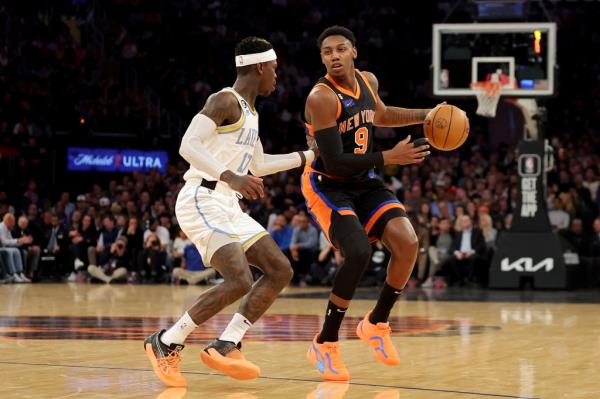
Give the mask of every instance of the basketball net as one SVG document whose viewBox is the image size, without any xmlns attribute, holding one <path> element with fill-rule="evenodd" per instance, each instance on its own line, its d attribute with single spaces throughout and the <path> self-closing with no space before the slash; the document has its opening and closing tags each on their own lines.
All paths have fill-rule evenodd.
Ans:
<svg viewBox="0 0 600 399">
<path fill-rule="evenodd" d="M 491 118 L 495 117 L 498 104 L 503 87 L 507 85 L 511 80 L 499 70 L 498 72 L 488 75 L 486 81 L 478 82 L 474 82 L 470 85 L 474 88 L 478 103 L 478 107 L 476 111 L 477 114 L 482 116 Z"/>
</svg>

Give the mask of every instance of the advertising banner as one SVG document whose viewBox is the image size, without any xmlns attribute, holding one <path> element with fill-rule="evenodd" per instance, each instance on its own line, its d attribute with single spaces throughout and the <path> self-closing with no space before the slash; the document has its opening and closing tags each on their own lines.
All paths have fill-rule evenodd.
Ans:
<svg viewBox="0 0 600 399">
<path fill-rule="evenodd" d="M 133 149 L 88 148 L 74 147 L 67 148 L 67 171 L 74 171 L 116 172 L 130 173 L 135 171 L 140 172 L 146 172 L 152 169 L 156 169 L 162 173 L 166 172 L 166 167 L 168 163 L 168 154 L 164 151 L 145 151 Z"/>
</svg>

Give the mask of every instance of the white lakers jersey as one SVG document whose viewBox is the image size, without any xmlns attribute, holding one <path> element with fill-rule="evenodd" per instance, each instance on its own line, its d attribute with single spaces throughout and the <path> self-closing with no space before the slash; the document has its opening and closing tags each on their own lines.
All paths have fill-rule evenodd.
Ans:
<svg viewBox="0 0 600 399">
<path fill-rule="evenodd" d="M 241 117 L 237 122 L 229 125 L 218 127 L 216 133 L 204 141 L 203 145 L 208 152 L 217 160 L 224 165 L 230 170 L 239 175 L 246 175 L 254 153 L 254 150 L 259 138 L 258 123 L 258 113 L 253 109 L 249 105 L 233 88 L 225 88 L 221 91 L 226 91 L 235 95 L 241 108 Z M 210 180 L 216 180 L 218 176 L 214 177 L 191 166 L 184 176 L 184 180 L 199 178 Z"/>
</svg>

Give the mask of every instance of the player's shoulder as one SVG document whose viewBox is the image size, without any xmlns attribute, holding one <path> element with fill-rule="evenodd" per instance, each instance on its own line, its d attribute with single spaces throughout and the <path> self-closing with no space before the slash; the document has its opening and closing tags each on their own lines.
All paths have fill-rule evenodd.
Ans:
<svg viewBox="0 0 600 399">
<path fill-rule="evenodd" d="M 307 106 L 311 107 L 321 107 L 337 103 L 337 98 L 334 92 L 324 84 L 316 84 L 311 90 L 307 98 Z"/>
<path fill-rule="evenodd" d="M 232 92 L 225 90 L 221 90 L 221 91 L 213 93 L 209 96 L 204 107 L 208 107 L 222 110 L 230 108 L 239 105 L 236 96 Z"/>
<path fill-rule="evenodd" d="M 375 89 L 378 87 L 378 82 L 377 78 L 374 73 L 373 73 L 369 71 L 360 71 L 360 72 L 365 78 L 371 87 Z"/>
</svg>

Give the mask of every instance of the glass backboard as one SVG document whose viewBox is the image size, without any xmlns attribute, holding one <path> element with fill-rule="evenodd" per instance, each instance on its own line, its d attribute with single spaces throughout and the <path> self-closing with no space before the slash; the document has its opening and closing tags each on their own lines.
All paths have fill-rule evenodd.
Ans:
<svg viewBox="0 0 600 399">
<path fill-rule="evenodd" d="M 502 95 L 518 97 L 533 97 L 552 96 L 555 90 L 556 46 L 556 23 L 468 23 L 464 24 L 433 24 L 432 64 L 433 70 L 433 94 L 440 97 L 463 96 L 474 96 L 473 83 L 502 77 L 501 81 L 506 84 L 502 91 Z"/>
</svg>

